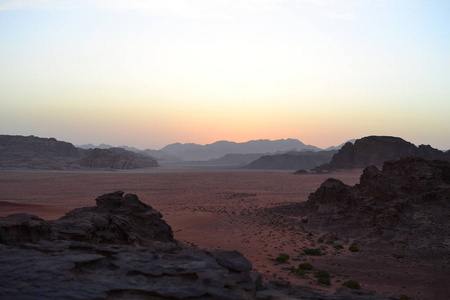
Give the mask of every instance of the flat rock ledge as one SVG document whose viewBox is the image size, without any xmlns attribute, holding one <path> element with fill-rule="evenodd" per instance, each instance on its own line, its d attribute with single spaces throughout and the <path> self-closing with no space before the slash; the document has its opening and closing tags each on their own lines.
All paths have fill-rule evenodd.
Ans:
<svg viewBox="0 0 450 300">
<path fill-rule="evenodd" d="M 46 221 L 33 215 L 23 214 L 15 214 L 0 219 L 0 299 L 5 300 L 51 299 L 72 300 L 130 299 L 134 300 L 149 299 L 322 299 L 386 299 L 372 294 L 342 288 L 332 295 L 322 293 L 308 287 L 292 286 L 288 283 L 280 285 L 276 282 L 264 284 L 259 274 L 251 273 L 252 266 L 248 260 L 237 251 L 188 249 L 173 238 L 172 230 L 162 218 L 161 214 L 148 205 L 140 201 L 136 195 L 123 193 L 119 191 L 98 197 L 96 207 L 81 208 L 72 211 L 56 221 Z"/>
</svg>

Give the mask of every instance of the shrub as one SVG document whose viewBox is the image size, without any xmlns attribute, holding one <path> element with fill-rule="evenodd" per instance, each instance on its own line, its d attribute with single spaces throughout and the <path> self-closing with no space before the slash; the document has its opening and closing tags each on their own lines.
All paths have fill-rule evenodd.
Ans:
<svg viewBox="0 0 450 300">
<path fill-rule="evenodd" d="M 287 254 L 281 254 L 275 259 L 277 263 L 285 263 L 289 260 L 290 256 Z"/>
<path fill-rule="evenodd" d="M 357 281 L 353 280 L 349 280 L 343 283 L 342 284 L 342 285 L 351 289 L 355 289 L 360 290 L 361 288 L 360 284 Z"/>
<path fill-rule="evenodd" d="M 319 249 L 308 248 L 304 250 L 304 254 L 308 255 L 319 256 L 321 255 L 321 250 Z"/>
<path fill-rule="evenodd" d="M 406 295 L 400 295 L 400 300 L 409 300 L 412 298 Z"/>
<path fill-rule="evenodd" d="M 308 263 L 303 263 L 299 265 L 299 269 L 306 270 L 313 270 L 313 268 L 312 264 Z"/>
<path fill-rule="evenodd" d="M 329 285 L 331 284 L 330 279 L 330 275 L 328 271 L 324 270 L 321 270 L 317 271 L 315 276 L 317 277 L 317 282 L 320 284 Z"/>
<path fill-rule="evenodd" d="M 340 250 L 338 249 L 343 249 L 344 247 L 340 244 L 336 244 L 333 246 L 334 248 Z"/>
<path fill-rule="evenodd" d="M 405 255 L 400 253 L 393 253 L 392 256 L 397 259 L 401 259 L 405 257 Z"/>
<path fill-rule="evenodd" d="M 352 244 L 349 248 L 350 251 L 353 252 L 359 252 L 359 249 L 356 244 Z"/>
<path fill-rule="evenodd" d="M 317 271 L 315 276 L 319 278 L 323 277 L 328 278 L 330 277 L 330 275 L 328 271 L 324 270 L 321 270 Z"/>
</svg>

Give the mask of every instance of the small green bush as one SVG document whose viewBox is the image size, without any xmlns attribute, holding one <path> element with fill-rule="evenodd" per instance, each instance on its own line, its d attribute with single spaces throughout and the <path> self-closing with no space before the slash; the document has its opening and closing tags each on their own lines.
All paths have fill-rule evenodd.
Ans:
<svg viewBox="0 0 450 300">
<path fill-rule="evenodd" d="M 342 284 L 342 285 L 351 289 L 355 289 L 360 290 L 361 288 L 360 284 L 357 281 L 353 280 L 349 280 L 343 283 Z"/>
<path fill-rule="evenodd" d="M 308 248 L 304 250 L 304 254 L 308 255 L 319 256 L 321 255 L 321 250 L 317 248 L 318 249 Z"/>
<path fill-rule="evenodd" d="M 323 277 L 325 278 L 329 278 L 330 276 L 329 272 L 325 270 L 321 270 L 317 271 L 315 276 L 319 278 Z"/>
<path fill-rule="evenodd" d="M 406 295 L 400 295 L 400 300 L 409 300 L 412 298 Z"/>
<path fill-rule="evenodd" d="M 319 243 L 323 243 L 324 241 L 324 239 L 322 237 L 318 239 L 317 242 Z"/>
<path fill-rule="evenodd" d="M 335 244 L 333 247 L 338 250 L 341 249 L 345 248 L 340 244 Z"/>
<path fill-rule="evenodd" d="M 306 270 L 313 270 L 313 268 L 312 264 L 308 263 L 303 263 L 299 265 L 299 269 Z"/>
<path fill-rule="evenodd" d="M 320 284 L 326 285 L 330 285 L 331 283 L 330 279 L 330 275 L 328 271 L 324 270 L 318 270 L 315 275 L 317 278 L 317 282 Z"/>
<path fill-rule="evenodd" d="M 281 254 L 275 259 L 277 263 L 285 263 L 289 260 L 290 256 L 287 254 Z"/>
<path fill-rule="evenodd" d="M 405 257 L 405 255 L 400 253 L 393 253 L 392 256 L 397 259 L 401 259 Z"/>
<path fill-rule="evenodd" d="M 356 244 L 352 244 L 349 248 L 350 251 L 353 252 L 359 252 L 359 249 Z"/>
</svg>

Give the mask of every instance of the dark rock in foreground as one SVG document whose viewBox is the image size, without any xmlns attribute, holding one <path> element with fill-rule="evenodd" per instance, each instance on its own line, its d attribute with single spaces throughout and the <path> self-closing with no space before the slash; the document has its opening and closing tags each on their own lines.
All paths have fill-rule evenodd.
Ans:
<svg viewBox="0 0 450 300">
<path fill-rule="evenodd" d="M 255 292 L 255 283 L 250 274 L 248 268 L 242 269 L 238 261 L 236 269 L 232 263 L 225 267 L 214 257 L 220 256 L 222 251 L 183 250 L 175 253 L 157 253 L 149 249 L 119 245 L 104 245 L 59 241 L 54 243 L 42 242 L 18 248 L 0 245 L 0 267 L 2 279 L 0 283 L 0 298 L 4 300 L 9 299 L 165 299 L 253 299 Z M 240 254 L 235 260 L 241 260 L 250 265 Z"/>
<path fill-rule="evenodd" d="M 7 245 L 20 245 L 24 243 L 31 243 L 43 240 L 51 241 L 64 240 L 101 244 L 137 245 L 160 249 L 171 249 L 179 247 L 178 242 L 173 238 L 173 234 L 169 225 L 161 219 L 162 215 L 150 206 L 140 201 L 136 195 L 128 194 L 124 196 L 124 192 L 116 192 L 100 196 L 96 200 L 98 206 L 75 209 L 56 221 L 46 221 L 35 216 L 26 214 L 14 214 L 4 218 L 0 218 L 0 242 Z"/>
<path fill-rule="evenodd" d="M 116 192 L 97 197 L 97 206 L 75 209 L 56 221 L 46 221 L 35 216 L 24 214 L 16 214 L 0 219 L 0 299 L 208 299 L 253 299 L 256 291 L 256 281 L 250 273 L 252 267 L 249 261 L 236 251 L 182 249 L 181 244 L 174 239 L 170 226 L 161 219 L 162 215 L 150 206 L 140 201 L 136 195 Z"/>
</svg>

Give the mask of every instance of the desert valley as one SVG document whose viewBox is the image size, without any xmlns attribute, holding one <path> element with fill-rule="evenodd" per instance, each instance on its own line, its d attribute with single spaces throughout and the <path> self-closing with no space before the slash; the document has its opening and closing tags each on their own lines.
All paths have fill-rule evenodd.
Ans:
<svg viewBox="0 0 450 300">
<path fill-rule="evenodd" d="M 217 151 L 221 157 L 214 157 L 212 149 L 189 145 L 187 160 L 177 157 L 182 151 L 163 152 L 110 148 L 82 149 L 65 142 L 37 137 L 0 136 L 0 190 L 0 254 L 2 279 L 0 289 L 2 299 L 73 299 L 419 299 L 447 299 L 449 294 L 450 234 L 450 153 L 422 145 L 418 147 L 400 138 L 373 136 L 355 140 L 334 149 L 301 149 L 295 140 L 280 140 L 274 148 L 268 149 L 269 141 L 253 141 L 255 148 L 243 143 L 249 150 Z"/>
</svg>

